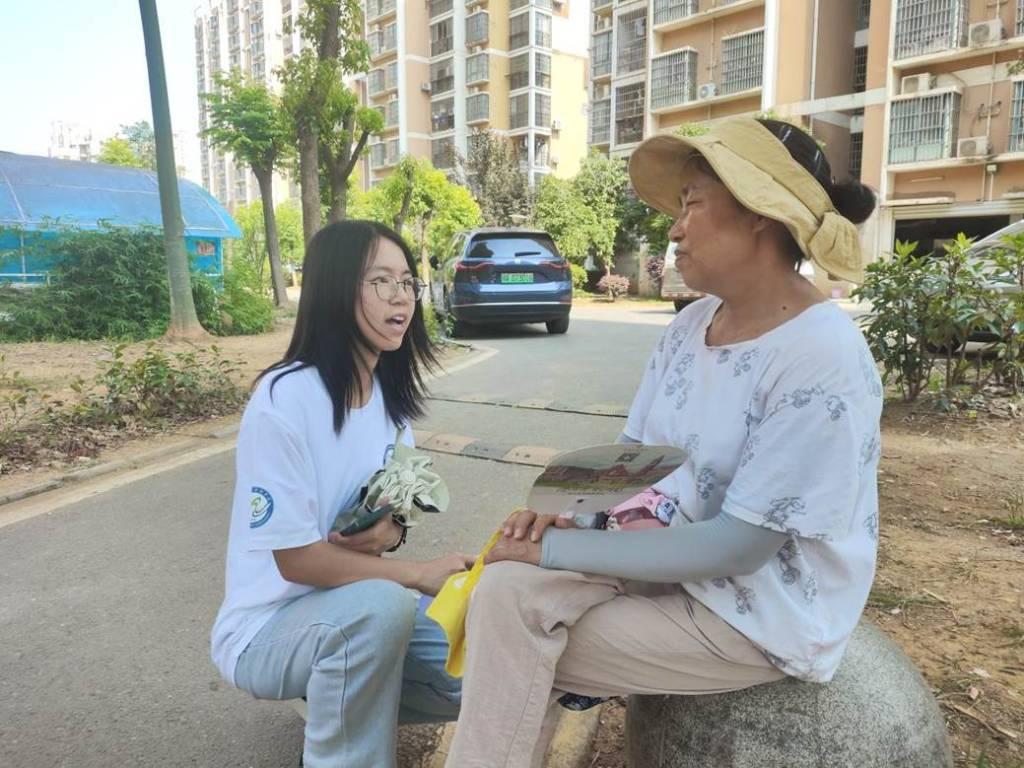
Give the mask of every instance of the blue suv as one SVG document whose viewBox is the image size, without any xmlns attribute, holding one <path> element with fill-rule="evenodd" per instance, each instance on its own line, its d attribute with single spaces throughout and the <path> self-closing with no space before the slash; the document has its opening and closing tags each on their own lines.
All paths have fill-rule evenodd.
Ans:
<svg viewBox="0 0 1024 768">
<path fill-rule="evenodd" d="M 434 307 L 449 319 L 453 335 L 459 335 L 468 324 L 527 323 L 545 323 L 549 334 L 564 334 L 568 329 L 572 298 L 572 283 L 569 263 L 560 255 L 551 236 L 542 230 L 498 228 L 484 228 L 456 234 L 446 253 L 430 258 L 433 271 L 431 290 Z"/>
</svg>

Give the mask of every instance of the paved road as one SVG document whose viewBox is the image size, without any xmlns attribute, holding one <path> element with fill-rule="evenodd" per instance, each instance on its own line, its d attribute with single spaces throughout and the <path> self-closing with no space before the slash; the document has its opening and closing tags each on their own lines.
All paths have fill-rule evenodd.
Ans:
<svg viewBox="0 0 1024 768">
<path fill-rule="evenodd" d="M 221 596 L 226 521 L 233 481 L 233 451 L 227 451 L 76 502 L 0 529 L 0 766 L 15 768 L 141 766 L 295 766 L 301 746 L 301 722 L 286 705 L 254 701 L 221 682 L 208 660 L 208 631 Z M 440 396 L 486 395 L 511 401 L 603 402 L 625 409 L 659 329 L 671 319 L 671 313 L 580 310 L 568 335 L 553 337 L 528 326 L 471 340 L 498 351 L 490 359 L 434 382 Z M 538 468 L 439 454 L 435 463 L 448 480 L 455 502 L 451 511 L 415 533 L 406 553 L 423 558 L 447 550 L 475 551 L 510 508 L 522 502 Z M 622 418 L 437 400 L 419 429 L 457 433 L 493 441 L 565 448 L 612 439 L 621 430 Z M 17 509 L 0 509 L 0 524 Z"/>
</svg>

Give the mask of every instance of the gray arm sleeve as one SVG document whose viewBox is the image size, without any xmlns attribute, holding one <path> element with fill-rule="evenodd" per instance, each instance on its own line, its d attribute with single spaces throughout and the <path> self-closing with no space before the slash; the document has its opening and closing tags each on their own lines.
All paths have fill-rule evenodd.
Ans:
<svg viewBox="0 0 1024 768">
<path fill-rule="evenodd" d="M 624 431 L 613 441 L 617 444 L 638 444 L 642 441 L 636 440 L 629 436 L 627 436 Z"/>
<path fill-rule="evenodd" d="M 721 512 L 713 519 L 674 527 L 633 531 L 582 530 L 549 528 L 543 536 L 541 564 L 544 568 L 584 572 L 648 582 L 677 583 L 753 574 L 779 551 L 788 538 L 786 534 L 750 524 Z"/>
</svg>

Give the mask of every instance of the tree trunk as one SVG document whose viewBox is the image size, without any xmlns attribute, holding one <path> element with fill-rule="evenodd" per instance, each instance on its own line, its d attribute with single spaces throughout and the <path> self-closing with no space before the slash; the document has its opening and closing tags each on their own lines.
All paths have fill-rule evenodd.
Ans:
<svg viewBox="0 0 1024 768">
<path fill-rule="evenodd" d="M 319 163 L 318 140 L 315 131 L 309 128 L 302 128 L 299 132 L 299 154 L 301 201 L 304 242 L 307 247 L 313 235 L 321 228 L 321 210 L 318 167 Z"/>
<path fill-rule="evenodd" d="M 197 318 L 191 288 L 191 278 L 184 239 L 184 233 L 172 136 L 172 129 L 160 32 L 155 0 L 139 0 L 152 105 L 157 162 L 158 183 L 161 205 L 165 257 L 167 261 L 170 291 L 170 322 L 166 336 L 173 338 L 199 339 L 208 336 Z"/>
<path fill-rule="evenodd" d="M 363 131 L 354 148 L 350 150 L 346 144 L 338 155 L 334 155 L 328 148 L 324 147 L 324 161 L 327 169 L 331 192 L 331 204 L 328 216 L 329 223 L 345 220 L 347 212 L 348 181 L 369 138 L 369 132 Z M 355 121 L 354 113 L 344 119 L 343 130 L 347 135 L 351 135 Z"/>
<path fill-rule="evenodd" d="M 403 194 L 401 205 L 398 213 L 393 222 L 393 229 L 400 234 L 404 225 L 405 218 L 407 217 L 414 189 L 413 179 L 407 179 L 407 184 Z"/>
<path fill-rule="evenodd" d="M 259 185 L 265 226 L 265 238 L 270 267 L 272 285 L 275 305 L 281 307 L 289 305 L 281 261 L 280 246 L 276 222 L 276 216 L 273 203 L 272 172 L 268 169 L 258 169 L 253 166 L 253 171 Z"/>
</svg>

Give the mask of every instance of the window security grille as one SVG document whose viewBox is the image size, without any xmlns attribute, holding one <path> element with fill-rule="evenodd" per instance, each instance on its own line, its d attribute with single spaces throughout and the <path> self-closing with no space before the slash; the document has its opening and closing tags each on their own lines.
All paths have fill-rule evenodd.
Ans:
<svg viewBox="0 0 1024 768">
<path fill-rule="evenodd" d="M 699 9 L 699 0 L 655 0 L 654 5 L 653 23 L 655 26 L 687 17 L 696 14 Z"/>
<path fill-rule="evenodd" d="M 895 60 L 966 46 L 969 0 L 898 0 L 894 48 Z"/>
<path fill-rule="evenodd" d="M 764 30 L 756 30 L 722 39 L 722 72 L 721 89 L 724 94 L 734 93 L 762 86 L 763 65 Z"/>
<path fill-rule="evenodd" d="M 611 130 L 611 99 L 604 99 L 604 100 L 592 102 L 590 121 L 591 135 L 590 139 L 592 144 L 606 144 L 609 142 Z"/>
<path fill-rule="evenodd" d="M 643 137 L 643 130 L 645 107 L 645 83 L 638 83 L 633 85 L 623 86 L 615 89 L 615 140 L 618 145 L 640 141 Z"/>
<path fill-rule="evenodd" d="M 646 66 L 647 20 L 647 12 L 646 7 L 620 16 L 617 28 L 617 44 L 616 73 L 620 75 L 631 72 L 643 70 Z"/>
<path fill-rule="evenodd" d="M 693 50 L 680 50 L 667 55 L 657 57 L 651 61 L 651 110 L 692 102 L 696 97 L 697 52 Z"/>
<path fill-rule="evenodd" d="M 612 33 L 610 29 L 609 31 L 594 35 L 592 40 L 591 59 L 591 71 L 592 77 L 600 77 L 611 73 L 612 56 Z"/>
<path fill-rule="evenodd" d="M 889 162 L 893 164 L 934 160 L 952 157 L 957 139 L 961 99 L 960 94 L 953 92 L 942 92 L 909 99 L 894 100 L 891 105 Z"/>
</svg>

